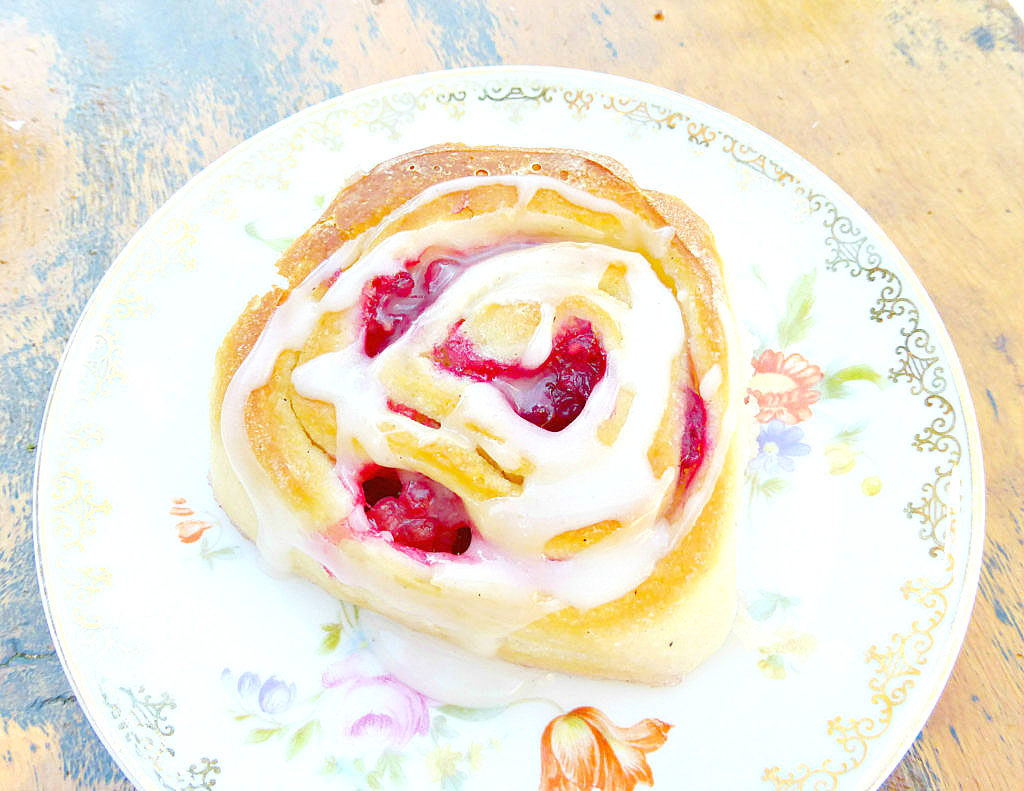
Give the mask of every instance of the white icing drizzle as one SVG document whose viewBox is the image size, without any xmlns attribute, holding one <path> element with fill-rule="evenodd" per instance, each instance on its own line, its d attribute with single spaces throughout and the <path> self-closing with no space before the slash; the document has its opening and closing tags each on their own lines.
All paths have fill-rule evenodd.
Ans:
<svg viewBox="0 0 1024 791">
<path fill-rule="evenodd" d="M 699 384 L 699 394 L 703 400 L 707 401 L 714 398 L 722 384 L 723 380 L 723 373 L 720 365 L 716 363 L 709 368 L 701 378 Z"/>
<path fill-rule="evenodd" d="M 226 390 L 222 405 L 220 430 L 222 445 L 238 480 L 245 489 L 255 512 L 258 526 L 256 541 L 262 557 L 274 570 L 285 570 L 289 567 L 288 551 L 303 542 L 305 532 L 299 518 L 274 492 L 274 486 L 249 444 L 245 424 L 245 407 L 250 394 L 267 383 L 280 352 L 290 348 L 299 348 L 321 315 L 320 307 L 311 300 L 312 291 L 350 252 L 350 244 L 344 246 L 327 259 L 296 288 L 272 316 L 248 355 L 236 372 Z"/>
<path fill-rule="evenodd" d="M 486 253 L 444 290 L 403 335 L 372 359 L 362 353 L 362 332 L 349 347 L 320 356 L 294 369 L 292 381 L 299 394 L 335 405 L 337 421 L 336 478 L 324 483 L 358 532 L 366 527 L 366 515 L 354 505 L 356 469 L 370 461 L 388 467 L 409 467 L 389 447 L 383 426 L 399 426 L 425 443 L 441 438 L 471 448 L 477 444 L 505 469 L 515 469 L 526 459 L 533 466 L 518 495 L 466 502 L 479 534 L 465 557 L 434 557 L 426 570 L 432 582 L 473 590 L 475 585 L 515 601 L 506 618 L 460 640 L 479 652 L 493 651 L 502 637 L 546 612 L 569 604 L 585 609 L 620 597 L 644 580 L 677 538 L 658 511 L 675 481 L 675 468 L 655 479 L 646 456 L 674 387 L 671 364 L 686 342 L 676 299 L 658 280 L 645 256 L 596 243 L 552 242 Z M 313 556 L 344 581 L 373 593 L 393 595 L 394 581 L 379 581 L 373 572 L 356 568 L 299 519 L 278 496 L 247 442 L 243 412 L 249 393 L 265 384 L 281 351 L 300 348 L 322 314 L 357 306 L 365 282 L 378 275 L 394 273 L 432 246 L 472 250 L 502 241 L 539 189 L 551 189 L 577 205 L 618 217 L 651 255 L 663 254 L 673 238 L 671 229 L 650 230 L 617 204 L 544 176 L 497 176 L 457 179 L 432 186 L 386 219 L 387 224 L 441 196 L 487 184 L 514 185 L 519 199 L 514 207 L 478 217 L 393 234 L 377 244 L 374 230 L 349 243 L 316 268 L 278 308 L 227 389 L 222 410 L 221 435 L 227 457 L 256 510 L 260 551 L 273 563 L 285 564 L 292 548 Z M 608 366 L 580 415 L 561 432 L 548 432 L 522 420 L 495 386 L 436 371 L 461 390 L 457 408 L 434 430 L 390 410 L 379 372 L 393 358 L 430 353 L 456 322 L 488 306 L 530 301 L 540 305 L 541 316 L 520 362 L 526 368 L 539 366 L 551 352 L 557 305 L 570 296 L 582 297 L 609 316 L 622 336 L 621 345 L 604 340 Z M 560 533 L 605 520 L 619 520 L 622 528 L 569 560 L 545 560 L 545 542 Z M 618 436 L 607 446 L 598 439 L 598 428 L 612 413 L 623 388 L 634 397 Z M 612 262 L 624 267 L 632 305 L 626 305 L 598 288 L 602 277 Z M 416 616 L 458 634 L 459 624 L 430 606 Z M 339 269 L 344 270 L 318 302 L 312 297 L 315 287 Z"/>
</svg>

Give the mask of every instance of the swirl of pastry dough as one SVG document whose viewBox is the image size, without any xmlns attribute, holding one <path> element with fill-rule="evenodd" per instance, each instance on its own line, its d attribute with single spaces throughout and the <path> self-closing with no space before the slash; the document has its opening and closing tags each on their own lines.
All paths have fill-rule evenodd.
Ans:
<svg viewBox="0 0 1024 791">
<path fill-rule="evenodd" d="M 229 513 L 272 563 L 297 569 L 341 596 L 485 654 L 506 652 L 518 661 L 604 675 L 623 675 L 618 669 L 543 658 L 550 646 L 525 657 L 510 648 L 512 636 L 548 617 L 601 610 L 656 579 L 722 489 L 736 486 L 735 450 L 742 376 L 736 371 L 735 330 L 709 232 L 675 199 L 637 189 L 619 165 L 569 152 L 439 147 L 388 162 L 343 190 L 321 221 L 291 248 L 279 266 L 290 285 L 251 304 L 221 348 L 214 397 L 214 487 Z M 669 666 L 637 677 L 656 680 L 680 672 Z"/>
</svg>

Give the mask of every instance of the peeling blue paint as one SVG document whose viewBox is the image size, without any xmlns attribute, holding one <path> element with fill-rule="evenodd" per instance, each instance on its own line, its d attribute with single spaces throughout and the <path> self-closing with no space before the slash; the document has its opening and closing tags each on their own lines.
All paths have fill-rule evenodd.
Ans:
<svg viewBox="0 0 1024 791">
<path fill-rule="evenodd" d="M 369 38 L 375 41 L 379 39 L 381 34 L 380 28 L 375 16 L 371 14 L 367 16 Z"/>
<path fill-rule="evenodd" d="M 428 44 L 445 68 L 473 65 L 503 64 L 502 59 L 493 36 L 498 31 L 498 24 L 494 15 L 483 5 L 471 0 L 450 0 L 440 3 L 429 0 L 408 0 L 409 9 L 414 18 L 432 23 L 435 29 L 427 34 Z"/>
<path fill-rule="evenodd" d="M 952 737 L 958 746 L 962 749 L 958 735 L 956 730 L 953 725 L 949 725 L 949 731 Z"/>
<path fill-rule="evenodd" d="M 995 49 L 995 38 L 991 30 L 985 26 L 978 26 L 969 33 L 976 46 L 983 51 L 989 51 Z"/>
<path fill-rule="evenodd" d="M 986 393 L 995 415 L 997 422 L 999 419 L 999 411 L 994 397 L 991 391 L 986 387 Z"/>
<path fill-rule="evenodd" d="M 30 33 L 41 32 L 53 37 L 56 60 L 50 76 L 54 85 L 69 86 L 66 116 L 60 119 L 80 171 L 71 175 L 108 200 L 108 211 L 88 212 L 85 202 L 62 205 L 60 219 L 63 237 L 51 233 L 47 251 L 33 262 L 33 274 L 50 301 L 42 305 L 26 296 L 5 304 L 16 335 L 0 349 L 0 412 L 6 419 L 0 442 L 0 484 L 10 498 L 10 531 L 18 538 L 15 552 L 3 553 L 4 587 L 0 601 L 0 662 L 10 659 L 0 673 L 0 719 L 14 720 L 22 727 L 49 725 L 56 731 L 66 774 L 82 787 L 128 785 L 126 780 L 96 737 L 75 700 L 52 647 L 36 584 L 31 532 L 31 499 L 35 443 L 46 397 L 62 347 L 91 291 L 128 238 L 173 192 L 222 152 L 208 147 L 213 139 L 242 141 L 291 112 L 344 90 L 332 77 L 338 66 L 319 31 L 324 29 L 322 8 L 287 22 L 293 36 L 286 51 L 275 57 L 281 39 L 270 28 L 282 22 L 257 14 L 245 0 L 219 0 L 205 5 L 199 14 L 191 4 L 141 0 L 128 4 L 86 0 L 70 3 L 24 0 L 17 5 L 17 15 Z M 216 137 L 201 127 L 188 140 L 186 122 L 219 124 Z M 214 120 L 196 113 L 196 107 L 211 108 L 211 96 L 219 113 Z M 178 136 L 172 153 L 166 143 L 168 135 Z M 8 4 L 0 13 L 5 22 L 13 13 Z M 375 21 L 370 24 L 370 38 L 380 34 Z"/>
<path fill-rule="evenodd" d="M 911 54 L 909 45 L 904 41 L 901 40 L 894 43 L 895 49 L 902 54 L 905 59 L 910 66 L 916 67 L 917 63 Z"/>
</svg>

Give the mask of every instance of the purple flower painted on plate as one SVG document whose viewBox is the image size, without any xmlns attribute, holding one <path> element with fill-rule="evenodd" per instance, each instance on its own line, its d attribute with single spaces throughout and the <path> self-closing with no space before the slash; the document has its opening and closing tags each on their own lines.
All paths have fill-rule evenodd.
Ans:
<svg viewBox="0 0 1024 791">
<path fill-rule="evenodd" d="M 261 685 L 258 695 L 258 703 L 261 710 L 265 713 L 273 716 L 283 713 L 292 705 L 296 695 L 296 688 L 294 684 L 288 684 L 272 676 Z"/>
<path fill-rule="evenodd" d="M 757 437 L 758 447 L 758 454 L 750 461 L 749 468 L 753 470 L 772 473 L 780 470 L 790 472 L 795 468 L 794 457 L 810 454 L 810 446 L 802 442 L 804 435 L 801 428 L 794 426 L 788 426 L 779 419 L 773 419 L 762 427 Z"/>
<path fill-rule="evenodd" d="M 328 667 L 322 677 L 323 687 L 343 694 L 343 703 L 333 708 L 343 732 L 355 740 L 371 742 L 387 749 L 401 748 L 414 736 L 428 733 L 430 716 L 427 698 L 391 675 L 377 673 L 371 666 L 364 652 L 358 651 Z"/>
<path fill-rule="evenodd" d="M 294 683 L 287 683 L 272 675 L 263 682 L 258 674 L 246 671 L 238 677 L 235 687 L 239 698 L 246 710 L 253 712 L 257 710 L 272 717 L 283 713 L 290 708 L 298 692 Z M 230 671 L 226 669 L 221 676 L 227 681 L 231 676 Z"/>
<path fill-rule="evenodd" d="M 241 675 L 237 682 L 237 689 L 239 696 L 245 699 L 249 698 L 257 694 L 260 687 L 260 681 L 259 676 L 251 672 L 246 672 Z"/>
</svg>

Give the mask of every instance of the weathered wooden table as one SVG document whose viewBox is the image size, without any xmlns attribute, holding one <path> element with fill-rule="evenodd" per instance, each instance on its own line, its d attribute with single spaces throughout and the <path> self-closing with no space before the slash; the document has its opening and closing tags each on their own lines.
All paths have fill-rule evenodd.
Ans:
<svg viewBox="0 0 1024 791">
<path fill-rule="evenodd" d="M 446 67 L 523 63 L 572 66 L 638 78 L 691 95 L 747 120 L 793 148 L 836 180 L 875 218 L 904 254 L 936 302 L 962 359 L 980 420 L 987 472 L 988 514 L 985 560 L 974 618 L 948 688 L 909 754 L 887 782 L 885 789 L 1024 789 L 1024 464 L 1024 317 L 1024 25 L 1003 0 L 765 3 L 730 0 L 707 4 L 613 0 L 593 4 L 482 0 L 348 0 L 336 3 L 224 0 L 186 3 L 22 0 L 0 4 L 0 333 L 3 432 L 0 477 L 0 789 L 120 789 L 130 787 L 87 725 L 54 654 L 36 587 L 31 526 L 33 453 L 45 398 L 63 346 L 91 290 L 130 236 L 180 185 L 223 152 L 264 127 L 315 102 L 384 79 Z"/>
</svg>

